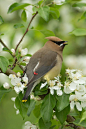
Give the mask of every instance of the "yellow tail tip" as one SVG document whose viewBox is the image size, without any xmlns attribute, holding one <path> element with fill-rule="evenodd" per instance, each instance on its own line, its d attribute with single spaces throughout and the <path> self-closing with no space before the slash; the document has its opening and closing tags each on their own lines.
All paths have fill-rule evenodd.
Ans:
<svg viewBox="0 0 86 129">
<path fill-rule="evenodd" d="M 22 100 L 22 102 L 26 102 L 28 100 Z"/>
</svg>

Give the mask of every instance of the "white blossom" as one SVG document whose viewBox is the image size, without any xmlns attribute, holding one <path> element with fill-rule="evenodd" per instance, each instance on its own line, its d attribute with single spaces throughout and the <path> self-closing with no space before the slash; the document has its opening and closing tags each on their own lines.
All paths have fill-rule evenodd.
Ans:
<svg viewBox="0 0 86 129">
<path fill-rule="evenodd" d="M 82 106 L 78 100 L 82 97 L 79 95 L 70 95 L 69 99 L 70 101 L 70 107 L 73 111 L 75 104 L 76 106 L 76 107 L 78 111 L 82 111 Z"/>
<path fill-rule="evenodd" d="M 16 97 L 12 97 L 11 100 L 15 102 Z"/>
<path fill-rule="evenodd" d="M 30 57 L 26 56 L 28 57 L 25 57 L 23 60 L 27 65 L 30 59 Z"/>
<path fill-rule="evenodd" d="M 47 85 L 47 81 L 44 83 L 42 83 L 40 89 L 41 89 Z"/>
<path fill-rule="evenodd" d="M 18 77 L 21 77 L 21 75 L 19 71 L 17 74 Z"/>
<path fill-rule="evenodd" d="M 86 106 L 86 101 L 81 101 L 81 105 L 84 109 Z"/>
<path fill-rule="evenodd" d="M 54 92 L 54 87 L 49 87 L 51 95 L 52 94 L 53 96 Z"/>
<path fill-rule="evenodd" d="M 56 81 L 54 80 L 50 80 L 49 83 L 50 87 L 53 87 L 54 86 Z"/>
<path fill-rule="evenodd" d="M 11 83 L 14 87 L 15 92 L 16 92 L 18 95 L 21 90 L 23 94 L 25 86 L 25 85 L 21 83 L 21 78 L 14 76 L 16 75 L 10 74 L 9 77 L 11 79 Z"/>
<path fill-rule="evenodd" d="M 26 48 L 24 49 L 22 49 L 21 52 L 21 56 L 23 56 L 27 55 L 28 51 L 28 49 Z"/>
<path fill-rule="evenodd" d="M 3 85 L 3 86 L 5 89 L 9 89 L 10 87 L 8 83 L 6 81 Z"/>
<path fill-rule="evenodd" d="M 25 76 L 22 78 L 25 83 L 27 84 L 28 82 L 28 78 L 25 73 Z"/>
<path fill-rule="evenodd" d="M 53 96 L 54 92 L 55 89 L 56 91 L 58 96 L 61 96 L 63 93 L 60 87 L 58 86 L 52 86 L 54 87 L 49 87 L 50 91 L 50 92 Z"/>
<path fill-rule="evenodd" d="M 23 129 L 37 129 L 36 125 L 33 125 L 30 121 L 26 121 L 23 127 Z"/>
<path fill-rule="evenodd" d="M 19 114 L 21 112 L 18 110 L 16 110 L 16 114 Z"/>
<path fill-rule="evenodd" d="M 68 94 L 74 91 L 74 89 L 72 89 L 72 84 L 68 82 L 65 81 L 64 87 L 64 91 L 67 95 Z"/>
<path fill-rule="evenodd" d="M 17 94 L 19 94 L 19 93 L 21 90 L 23 94 L 25 86 L 26 85 L 20 84 L 16 85 L 18 86 L 14 86 L 14 89 Z"/>
<path fill-rule="evenodd" d="M 12 79 L 16 78 L 16 75 L 15 74 L 11 74 L 10 73 L 9 78 Z"/>
<path fill-rule="evenodd" d="M 15 49 L 12 48 L 11 51 L 13 56 L 14 54 L 15 56 Z"/>
</svg>

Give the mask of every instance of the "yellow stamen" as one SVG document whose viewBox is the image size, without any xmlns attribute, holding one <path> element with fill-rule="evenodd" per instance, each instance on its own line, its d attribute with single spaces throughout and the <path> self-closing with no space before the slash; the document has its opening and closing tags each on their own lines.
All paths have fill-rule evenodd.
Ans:
<svg viewBox="0 0 86 129">
<path fill-rule="evenodd" d="M 15 77 L 14 73 L 13 76 L 14 77 Z"/>
<path fill-rule="evenodd" d="M 28 85 L 26 84 L 25 82 L 24 86 Z"/>
<path fill-rule="evenodd" d="M 75 98 L 74 101 L 77 101 L 79 99 Z"/>
<path fill-rule="evenodd" d="M 22 85 L 19 83 L 17 83 L 18 88 L 20 86 Z"/>
<path fill-rule="evenodd" d="M 22 100 L 22 102 L 26 102 L 28 100 Z"/>
</svg>

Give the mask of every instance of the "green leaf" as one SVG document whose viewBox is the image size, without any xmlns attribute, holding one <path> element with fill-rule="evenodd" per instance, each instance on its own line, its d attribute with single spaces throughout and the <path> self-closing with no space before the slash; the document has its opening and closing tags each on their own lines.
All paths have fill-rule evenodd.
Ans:
<svg viewBox="0 0 86 129">
<path fill-rule="evenodd" d="M 39 90 L 41 91 L 38 90 L 34 92 L 34 94 L 35 96 L 47 94 L 48 92 L 48 90 L 43 91 Z"/>
<path fill-rule="evenodd" d="M 20 63 L 20 65 L 26 66 L 26 63 Z"/>
<path fill-rule="evenodd" d="M 31 100 L 30 103 L 27 113 L 28 117 L 30 115 L 31 111 L 35 108 L 35 104 L 36 104 L 35 100 Z"/>
<path fill-rule="evenodd" d="M 4 46 L 3 51 L 12 52 L 10 50 L 5 47 Z"/>
<path fill-rule="evenodd" d="M 20 101 L 19 97 L 16 97 L 15 101 L 15 105 L 18 110 L 19 108 L 19 111 L 20 113 L 23 118 L 24 119 L 26 115 L 27 111 L 27 108 L 24 106 L 23 105 L 22 101 Z"/>
<path fill-rule="evenodd" d="M 0 24 L 4 23 L 4 21 L 2 17 L 0 15 Z"/>
<path fill-rule="evenodd" d="M 38 104 L 40 105 L 36 105 L 34 110 L 33 111 L 34 114 L 38 119 L 40 115 L 40 106 L 42 105 Z"/>
<path fill-rule="evenodd" d="M 86 6 L 86 3 L 76 2 L 78 3 L 76 3 L 71 6 L 76 7 L 82 7 Z"/>
<path fill-rule="evenodd" d="M 28 98 L 26 102 L 25 103 L 23 102 L 22 101 L 23 95 L 21 91 L 18 96 L 18 97 L 20 101 L 21 102 L 22 102 L 23 106 L 27 108 L 27 110 L 30 104 L 30 95 Z M 26 90 L 25 89 L 25 91 L 26 91 Z"/>
<path fill-rule="evenodd" d="M 56 125 L 53 126 L 48 129 L 55 129 Z"/>
<path fill-rule="evenodd" d="M 80 28 L 78 28 L 76 29 L 71 32 L 70 33 L 70 34 L 74 34 L 76 36 L 82 36 L 86 35 L 86 29 Z"/>
<path fill-rule="evenodd" d="M 40 7 L 43 2 L 43 0 L 40 0 L 38 3 L 38 4 Z"/>
<path fill-rule="evenodd" d="M 33 56 L 31 54 L 28 54 L 24 56 L 31 56 L 29 57 Z"/>
<path fill-rule="evenodd" d="M 70 105 L 69 105 L 61 111 L 59 112 L 60 111 L 56 110 L 56 116 L 62 125 L 64 123 L 67 118 L 68 113 L 69 115 L 70 109 Z"/>
<path fill-rule="evenodd" d="M 54 19 L 55 19 L 59 18 L 60 14 L 57 8 L 51 7 L 50 8 L 50 12 Z"/>
<path fill-rule="evenodd" d="M 45 6 L 38 8 L 38 12 L 41 17 L 46 21 L 48 21 L 49 17 L 49 10 L 50 10 L 49 6 Z"/>
<path fill-rule="evenodd" d="M 41 82 L 37 85 L 36 86 L 34 89 L 34 95 L 36 96 L 46 94 L 48 93 L 48 89 L 45 87 L 41 89 L 40 90 L 41 83 Z"/>
<path fill-rule="evenodd" d="M 63 93 L 63 95 L 61 96 L 57 96 L 57 102 L 56 106 L 58 111 L 61 111 L 62 110 L 69 105 L 69 97 L 70 95 Z"/>
<path fill-rule="evenodd" d="M 9 13 L 11 13 L 15 11 L 21 9 L 25 9 L 23 8 L 32 4 L 24 3 L 14 3 L 9 7 L 8 12 Z"/>
<path fill-rule="evenodd" d="M 86 129 L 86 120 L 85 120 L 80 123 L 80 119 L 78 117 L 73 123 L 78 126 L 85 127 Z"/>
<path fill-rule="evenodd" d="M 3 96 L 3 94 L 4 96 L 6 92 L 7 93 L 11 91 L 11 89 L 4 89 L 2 86 L 0 89 L 0 102 Z"/>
<path fill-rule="evenodd" d="M 85 11 L 79 20 L 86 19 L 86 11 Z"/>
<path fill-rule="evenodd" d="M 0 56 L 0 67 L 3 73 L 5 73 L 7 70 L 8 64 L 9 66 L 9 61 L 7 60 L 8 59 L 2 56 Z"/>
<path fill-rule="evenodd" d="M 21 16 L 22 19 L 25 23 L 27 19 L 26 12 L 24 9 L 21 15 Z"/>
<path fill-rule="evenodd" d="M 49 129 L 51 125 L 51 122 L 44 122 L 42 118 L 40 118 L 39 121 L 39 125 L 40 129 Z"/>
<path fill-rule="evenodd" d="M 80 122 L 80 123 L 84 120 L 86 119 L 86 111 L 84 112 L 83 112 Z"/>
<path fill-rule="evenodd" d="M 48 30 L 41 30 L 39 31 L 47 37 L 50 36 L 55 36 L 55 35 L 52 31 Z"/>
<path fill-rule="evenodd" d="M 46 96 L 43 101 L 41 108 L 41 115 L 44 121 L 49 122 L 51 119 L 53 113 L 53 109 L 55 106 L 56 102 L 54 96 L 53 96 L 50 94 L 46 95 Z"/>
<path fill-rule="evenodd" d="M 5 34 L 1 33 L 0 32 L 0 37 Z"/>
<path fill-rule="evenodd" d="M 61 125 L 60 121 L 57 121 L 57 119 L 52 119 L 51 122 L 52 122 L 52 126 L 56 126 L 55 127 L 54 129 L 60 129 Z"/>
<path fill-rule="evenodd" d="M 37 10 L 38 12 L 38 8 L 34 6 L 33 5 L 32 11 L 34 12 L 33 15 L 34 15 Z"/>
<path fill-rule="evenodd" d="M 14 27 L 15 29 L 24 27 L 24 25 L 19 23 L 17 24 L 15 24 Z"/>
</svg>

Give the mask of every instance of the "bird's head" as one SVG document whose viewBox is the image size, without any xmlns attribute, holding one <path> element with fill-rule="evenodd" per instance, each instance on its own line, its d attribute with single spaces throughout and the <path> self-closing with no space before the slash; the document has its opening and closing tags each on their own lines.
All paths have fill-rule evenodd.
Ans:
<svg viewBox="0 0 86 129">
<path fill-rule="evenodd" d="M 46 39 L 47 39 L 53 43 L 54 43 L 54 44 L 52 45 L 56 46 L 57 45 L 58 49 L 63 50 L 63 49 L 65 46 L 66 44 L 67 46 L 67 41 L 64 41 L 59 38 L 54 36 L 49 36 L 51 37 L 46 37 Z M 57 44 L 55 45 L 54 45 L 55 44 Z"/>
</svg>

